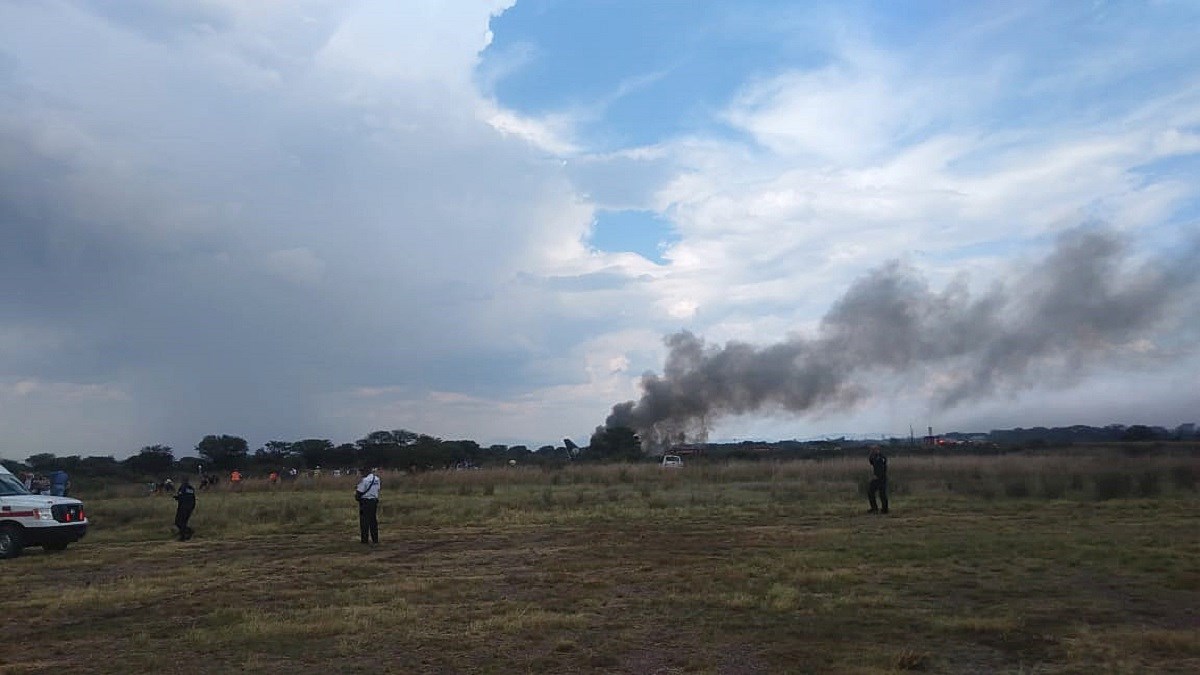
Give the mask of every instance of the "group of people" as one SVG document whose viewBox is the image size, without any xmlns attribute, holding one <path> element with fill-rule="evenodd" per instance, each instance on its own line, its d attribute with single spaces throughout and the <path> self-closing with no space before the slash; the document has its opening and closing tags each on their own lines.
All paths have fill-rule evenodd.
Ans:
<svg viewBox="0 0 1200 675">
<path fill-rule="evenodd" d="M 70 483 L 68 474 L 61 470 L 56 470 L 47 475 L 25 472 L 21 474 L 22 483 L 26 490 L 34 494 L 57 496 L 66 496 L 70 490 Z"/>
<path fill-rule="evenodd" d="M 378 468 L 362 469 L 362 475 L 354 494 L 359 510 L 360 537 L 363 544 L 379 545 L 378 521 L 378 507 L 381 485 L 381 480 Z M 191 484 L 189 479 L 185 475 L 173 497 L 177 502 L 174 525 L 179 541 L 188 541 L 194 536 L 194 530 L 190 526 L 190 519 L 196 507 L 196 490 Z M 234 471 L 238 477 L 240 482 L 240 473 Z"/>
<path fill-rule="evenodd" d="M 358 503 L 360 534 L 360 542 L 365 545 L 379 545 L 378 516 L 378 506 L 380 497 L 381 481 L 378 468 L 363 468 L 353 496 Z M 868 486 L 869 514 L 889 514 L 888 487 L 888 460 L 879 445 L 870 447 L 868 460 L 872 468 L 872 478 Z M 189 524 L 190 518 L 196 507 L 196 491 L 186 476 L 173 496 L 177 503 L 175 526 L 180 541 L 186 541 L 192 538 L 194 531 Z M 235 485 L 241 481 L 240 472 L 234 471 L 231 475 L 231 480 Z M 276 483 L 279 479 L 279 474 L 274 472 L 269 480 Z"/>
</svg>

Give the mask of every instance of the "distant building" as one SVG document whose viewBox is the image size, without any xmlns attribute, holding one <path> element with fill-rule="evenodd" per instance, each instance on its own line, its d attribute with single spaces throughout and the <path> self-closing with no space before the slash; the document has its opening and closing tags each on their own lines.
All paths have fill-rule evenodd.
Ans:
<svg viewBox="0 0 1200 675">
<path fill-rule="evenodd" d="M 942 445 L 942 440 L 938 435 L 934 435 L 932 426 L 929 426 L 927 435 L 923 437 L 923 445 L 932 447 L 933 446 Z"/>
</svg>

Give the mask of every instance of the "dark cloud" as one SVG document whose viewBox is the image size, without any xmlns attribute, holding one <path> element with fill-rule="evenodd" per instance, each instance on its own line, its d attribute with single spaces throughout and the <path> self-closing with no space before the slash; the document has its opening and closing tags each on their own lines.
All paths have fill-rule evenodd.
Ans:
<svg viewBox="0 0 1200 675">
<path fill-rule="evenodd" d="M 589 221 L 559 166 L 518 138 L 504 137 L 481 120 L 474 92 L 432 83 L 408 84 L 321 63 L 324 39 L 342 27 L 323 10 L 308 24 L 292 11 L 275 27 L 268 8 L 239 10 L 199 1 L 163 9 L 149 2 L 125 7 L 33 4 L 7 7 L 0 71 L 0 271 L 0 335 L 50 335 L 54 339 L 0 356 L 0 383 L 20 381 L 101 384 L 125 393 L 154 441 L 189 447 L 203 433 L 241 433 L 257 442 L 278 435 L 366 431 L 316 428 L 322 397 L 365 385 L 499 394 L 528 386 L 518 378 L 536 358 L 529 345 L 556 339 L 551 318 L 526 310 L 549 292 L 515 280 L 542 267 L 548 240 L 578 241 Z M 487 10 L 446 21 L 481 45 Z M 27 35 L 53 23 L 73 33 L 69 50 Z M 471 61 L 469 53 L 445 56 L 454 68 Z M 353 36 L 343 36 L 342 53 L 355 47 Z M 360 8 L 387 15 L 387 3 Z"/>
</svg>

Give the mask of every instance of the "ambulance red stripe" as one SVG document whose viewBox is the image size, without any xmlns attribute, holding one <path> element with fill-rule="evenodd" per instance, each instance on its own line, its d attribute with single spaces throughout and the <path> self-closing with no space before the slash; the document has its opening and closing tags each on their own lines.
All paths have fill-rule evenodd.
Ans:
<svg viewBox="0 0 1200 675">
<path fill-rule="evenodd" d="M 34 511 L 0 511 L 0 518 L 9 517 L 32 517 L 36 515 Z"/>
</svg>

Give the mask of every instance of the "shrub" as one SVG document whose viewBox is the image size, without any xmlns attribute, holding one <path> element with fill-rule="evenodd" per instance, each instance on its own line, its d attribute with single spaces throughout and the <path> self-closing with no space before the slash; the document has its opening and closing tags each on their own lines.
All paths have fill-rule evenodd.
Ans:
<svg viewBox="0 0 1200 675">
<path fill-rule="evenodd" d="M 1133 486 L 1132 477 L 1126 473 L 1118 472 L 1104 472 L 1095 475 L 1095 498 L 1100 501 L 1125 498 L 1131 495 Z"/>
<path fill-rule="evenodd" d="M 1006 481 L 1004 488 L 1005 496 L 1012 498 L 1027 498 L 1030 494 L 1030 489 L 1025 479 L 1018 478 Z"/>
<path fill-rule="evenodd" d="M 1067 492 L 1068 482 L 1065 478 L 1058 476 L 1049 476 L 1043 475 L 1041 478 L 1041 493 L 1044 498 L 1054 500 L 1063 498 Z"/>
<path fill-rule="evenodd" d="M 1170 473 L 1173 485 L 1177 489 L 1187 491 L 1196 491 L 1197 487 L 1197 480 L 1196 473 L 1192 466 L 1182 465 L 1172 467 Z"/>
<path fill-rule="evenodd" d="M 1137 478 L 1137 493 L 1139 497 L 1147 498 L 1159 496 L 1161 494 L 1159 473 L 1154 472 L 1146 472 Z"/>
</svg>

